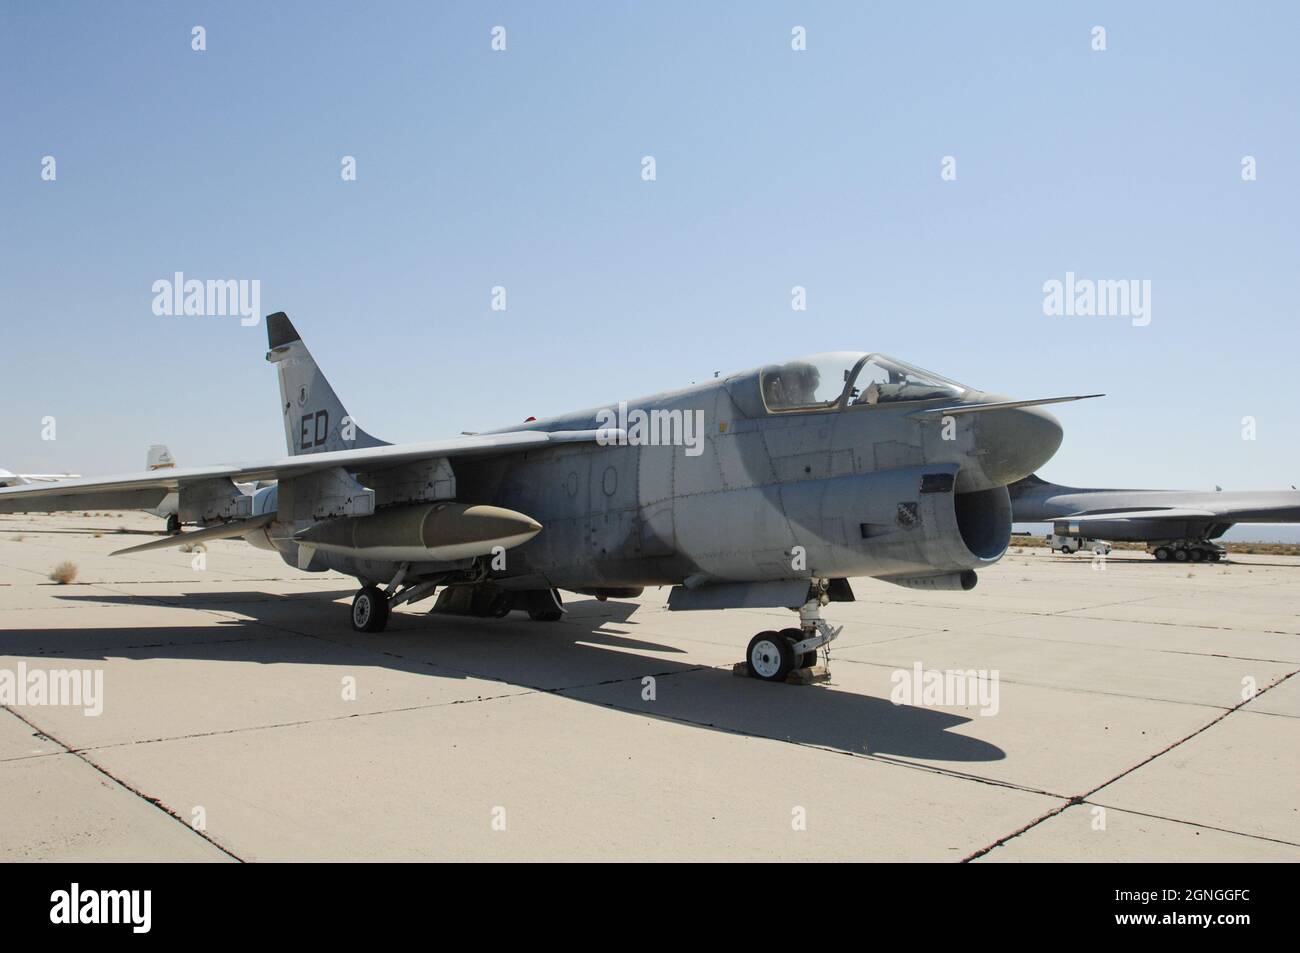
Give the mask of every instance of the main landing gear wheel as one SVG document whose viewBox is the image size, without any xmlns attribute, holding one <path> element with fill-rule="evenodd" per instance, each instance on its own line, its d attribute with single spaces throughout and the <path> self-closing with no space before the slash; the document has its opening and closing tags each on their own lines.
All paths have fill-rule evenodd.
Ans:
<svg viewBox="0 0 1300 953">
<path fill-rule="evenodd" d="M 1168 561 L 1170 558 L 1170 550 L 1166 547 L 1162 546 L 1155 549 L 1154 556 L 1157 561 Z"/>
<path fill-rule="evenodd" d="M 353 599 L 351 617 L 354 630 L 365 632 L 378 632 L 384 629 L 388 620 L 389 612 L 388 597 L 382 589 L 372 584 L 359 589 Z"/>
<path fill-rule="evenodd" d="M 1173 551 L 1173 557 L 1176 562 L 1186 562 L 1188 559 L 1188 550 L 1180 548 Z"/>
<path fill-rule="evenodd" d="M 1205 558 L 1205 552 L 1199 548 L 1197 549 L 1193 549 L 1190 553 L 1190 559 L 1194 562 L 1202 562 Z"/>
<path fill-rule="evenodd" d="M 166 533 L 169 535 L 178 535 L 181 531 L 181 525 L 178 514 L 173 513 L 168 515 L 166 522 Z"/>
<path fill-rule="evenodd" d="M 817 658 L 817 649 L 803 652 L 795 661 L 794 668 L 809 668 L 816 664 Z M 792 627 L 780 630 L 779 635 L 787 639 L 792 646 L 802 641 L 806 637 L 801 629 Z"/>
<path fill-rule="evenodd" d="M 769 681 L 783 681 L 795 665 L 794 653 L 792 647 L 793 643 L 787 639 L 783 633 L 769 630 L 758 633 L 750 642 L 747 651 L 747 659 L 751 674 L 759 679 Z"/>
</svg>

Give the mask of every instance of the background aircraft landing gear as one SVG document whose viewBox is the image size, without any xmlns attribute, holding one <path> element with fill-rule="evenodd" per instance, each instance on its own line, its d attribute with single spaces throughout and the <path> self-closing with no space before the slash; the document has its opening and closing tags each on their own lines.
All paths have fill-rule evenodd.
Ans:
<svg viewBox="0 0 1300 953">
<path fill-rule="evenodd" d="M 166 533 L 169 535 L 178 535 L 181 531 L 181 524 L 178 514 L 174 513 L 168 515 L 166 522 Z"/>
<path fill-rule="evenodd" d="M 1227 550 L 1222 546 L 1210 540 L 1204 539 L 1188 539 L 1159 542 L 1150 551 L 1157 561 L 1170 561 L 1182 563 L 1218 562 L 1227 555 Z"/>
<path fill-rule="evenodd" d="M 385 592 L 377 586 L 367 584 L 354 595 L 351 611 L 352 625 L 355 631 L 370 632 L 380 632 L 385 628 L 389 614 L 389 600 Z"/>
</svg>

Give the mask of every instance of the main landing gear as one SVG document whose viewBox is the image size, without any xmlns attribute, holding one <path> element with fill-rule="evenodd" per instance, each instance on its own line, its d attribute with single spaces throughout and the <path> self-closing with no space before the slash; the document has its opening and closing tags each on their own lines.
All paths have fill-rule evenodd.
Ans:
<svg viewBox="0 0 1300 953">
<path fill-rule="evenodd" d="M 819 591 L 799 609 L 800 627 L 760 632 L 751 639 L 746 654 L 749 674 L 758 679 L 771 682 L 784 681 L 794 669 L 810 669 L 816 662 L 818 649 L 835 639 L 842 630 L 843 626 L 832 626 L 821 617 L 821 608 L 830 601 L 825 591 Z"/>
<path fill-rule="evenodd" d="M 552 622 L 560 620 L 564 613 L 562 598 L 558 589 L 504 591 L 485 581 L 485 572 L 468 577 L 464 574 L 450 573 L 421 581 L 405 584 L 409 564 L 401 564 L 385 589 L 367 581 L 354 595 L 351 612 L 352 625 L 355 631 L 371 633 L 383 631 L 389 619 L 390 610 L 405 603 L 414 603 L 435 595 L 441 585 L 445 587 L 431 612 L 443 614 L 502 619 L 515 609 L 525 610 L 533 621 Z"/>
<path fill-rule="evenodd" d="M 360 589 L 354 596 L 351 613 L 353 630 L 365 632 L 378 632 L 383 630 L 387 623 L 390 609 L 388 599 L 384 591 L 377 586 L 367 585 Z"/>
<path fill-rule="evenodd" d="M 403 564 L 385 590 L 374 584 L 364 585 L 354 596 L 351 611 L 352 628 L 357 631 L 371 633 L 383 631 L 387 624 L 391 609 L 404 603 L 415 602 L 433 595 L 439 581 L 433 580 L 402 586 L 410 564 Z"/>
</svg>

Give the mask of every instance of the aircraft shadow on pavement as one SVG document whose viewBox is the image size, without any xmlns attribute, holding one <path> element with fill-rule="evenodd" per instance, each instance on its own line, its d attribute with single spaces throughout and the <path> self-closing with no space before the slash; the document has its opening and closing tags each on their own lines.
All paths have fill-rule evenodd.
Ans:
<svg viewBox="0 0 1300 953">
<path fill-rule="evenodd" d="M 1217 566 L 1222 568 L 1240 570 L 1258 568 L 1282 568 L 1295 569 L 1300 568 L 1296 563 L 1286 563 L 1244 562 L 1235 560 L 1229 557 L 1217 563 L 1205 562 L 1197 563 L 1193 562 L 1159 561 L 1146 555 L 1128 556 L 1118 556 L 1113 553 L 1105 558 L 1106 564 L 1139 564 L 1152 566 L 1154 571 L 1175 571 L 1180 568 L 1189 569 L 1196 566 L 1209 567 Z M 1085 568 L 1091 568 L 1092 556 L 1080 553 L 1077 557 L 1057 557 L 1052 559 L 1052 565 L 1067 565 L 1074 562 Z"/>
<path fill-rule="evenodd" d="M 973 719 L 938 710 L 894 704 L 888 699 L 853 693 L 831 686 L 774 685 L 734 675 L 729 668 L 682 661 L 683 648 L 632 636 L 617 629 L 637 625 L 630 617 L 642 607 L 630 602 L 579 600 L 565 604 L 569 611 L 560 623 L 535 623 L 519 612 L 499 620 L 425 614 L 411 610 L 394 612 L 386 632 L 371 635 L 351 630 L 342 600 L 352 591 L 279 594 L 256 592 L 199 592 L 167 596 L 71 595 L 56 597 L 66 602 L 149 608 L 164 606 L 223 613 L 215 625 L 108 627 L 88 629 L 0 629 L 0 654 L 100 661 L 111 658 L 380 667 L 393 671 L 442 678 L 478 678 L 550 693 L 565 698 L 685 725 L 860 754 L 875 754 L 926 761 L 984 762 L 1004 759 L 1006 753 L 991 743 L 951 731 Z M 643 676 L 656 678 L 656 700 L 642 700 Z"/>
</svg>

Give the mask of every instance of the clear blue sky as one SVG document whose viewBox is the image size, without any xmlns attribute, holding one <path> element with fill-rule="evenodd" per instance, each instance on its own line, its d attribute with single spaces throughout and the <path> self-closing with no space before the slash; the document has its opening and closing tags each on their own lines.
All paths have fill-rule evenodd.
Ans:
<svg viewBox="0 0 1300 953">
<path fill-rule="evenodd" d="M 1067 439 L 1045 476 L 1074 484 L 1262 488 L 1300 483 L 1296 369 L 1300 291 L 1300 17 L 1294 4 L 916 3 L 6 3 L 0 16 L 1 467 L 91 474 L 140 469 L 147 443 L 167 442 L 183 465 L 277 455 L 284 449 L 274 371 L 264 363 L 265 331 L 225 317 L 155 317 L 151 284 L 179 270 L 194 278 L 260 278 L 263 312 L 288 311 L 358 422 L 389 441 L 424 439 L 637 396 L 781 357 L 832 349 L 881 350 L 988 390 L 1029 397 L 1105 390 L 1109 398 L 1060 408 Z M 1152 319 L 1044 317 L 1042 283 L 1069 270 L 1083 277 L 1151 279 Z M 790 310 L 791 286 L 807 287 L 808 312 Z M 492 286 L 508 288 L 508 311 L 489 310 Z M 1241 156 L 1257 157 L 1258 181 L 1241 182 Z M 789 49 L 793 25 L 807 26 L 808 51 Z M 489 30 L 506 26 L 508 52 L 491 51 Z M 58 418 L 58 441 L 40 440 L 42 416 Z M 358 181 L 341 181 L 341 156 L 356 156 Z M 57 158 L 57 182 L 41 181 L 41 156 Z M 658 181 L 641 181 L 641 156 L 656 157 Z M 957 157 L 957 181 L 940 180 L 942 156 Z M 1092 26 L 1107 28 L 1107 51 L 1090 50 Z M 207 28 L 207 51 L 190 50 L 193 25 Z M 1257 417 L 1258 440 L 1240 439 L 1244 415 Z"/>
</svg>

